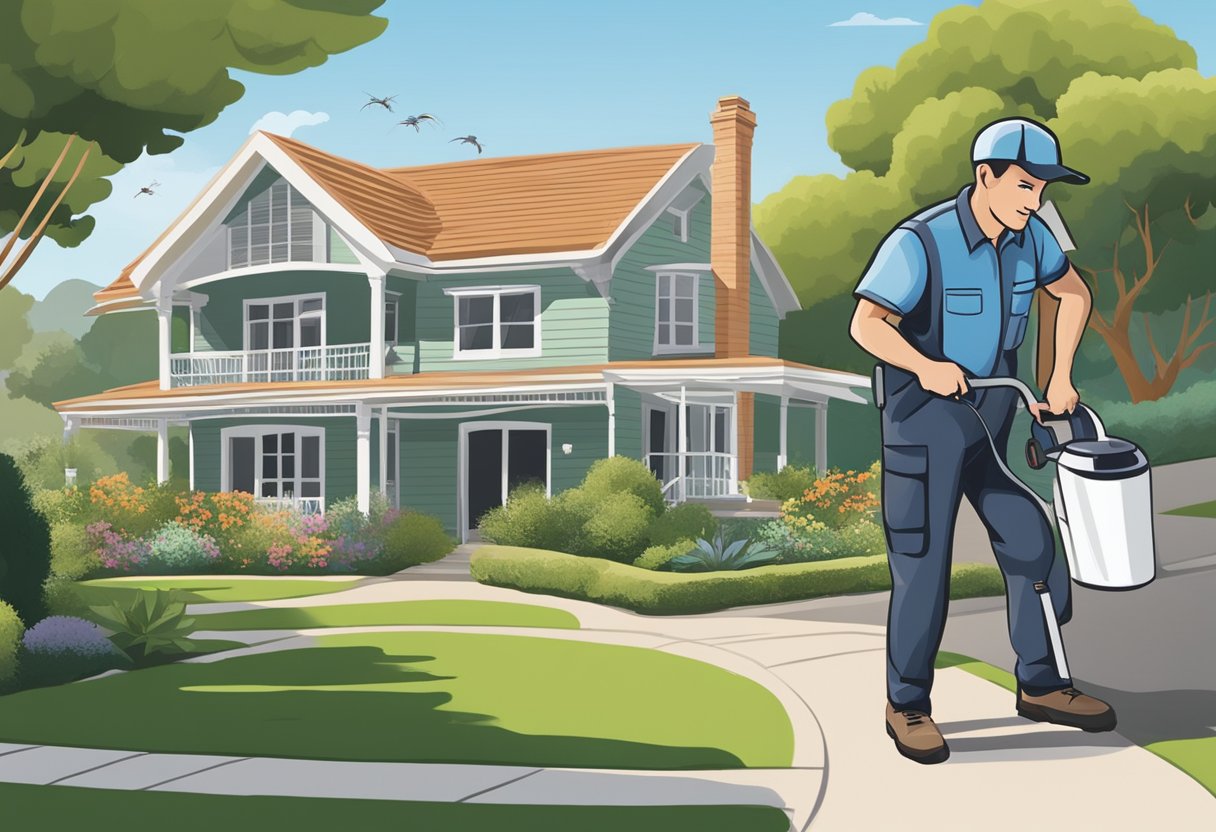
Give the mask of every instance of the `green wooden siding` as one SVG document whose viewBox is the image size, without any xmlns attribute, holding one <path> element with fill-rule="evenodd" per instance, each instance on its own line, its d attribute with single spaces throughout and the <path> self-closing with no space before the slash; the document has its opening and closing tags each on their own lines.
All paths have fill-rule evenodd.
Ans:
<svg viewBox="0 0 1216 832">
<path fill-rule="evenodd" d="M 324 492 L 326 504 L 331 505 L 334 501 L 356 495 L 355 444 L 355 416 L 336 416 L 332 417 L 306 418 L 278 417 L 255 420 L 229 419 L 196 420 L 192 424 L 194 441 L 195 489 L 214 491 L 224 490 L 225 485 L 221 480 L 221 431 L 225 428 L 252 424 L 261 425 L 311 426 L 325 428 L 324 454 L 325 460 L 325 475 Z"/>
<path fill-rule="evenodd" d="M 778 356 L 778 348 L 779 318 L 753 264 L 750 271 L 749 290 L 749 352 L 754 355 Z"/>
<path fill-rule="evenodd" d="M 357 273 L 332 273 L 312 271 L 290 271 L 258 275 L 246 275 L 204 285 L 195 290 L 208 295 L 208 301 L 201 311 L 195 339 L 195 350 L 243 350 L 243 330 L 244 300 L 302 294 L 321 293 L 326 295 L 326 344 L 367 343 L 370 339 L 370 285 L 365 275 Z"/>
<path fill-rule="evenodd" d="M 357 265 L 359 261 L 336 229 L 328 225 L 328 235 L 329 263 Z"/>
<path fill-rule="evenodd" d="M 608 304 L 590 283 L 580 278 L 567 268 L 559 269 L 541 269 L 468 275 L 431 277 L 417 286 L 416 319 L 418 346 L 418 371 L 448 370 L 504 370 L 546 366 L 567 366 L 604 362 L 607 355 L 608 327 Z M 453 359 L 454 320 L 455 298 L 444 293 L 442 289 L 453 287 L 502 286 L 514 284 L 540 285 L 540 335 L 542 354 L 536 357 L 488 359 Z"/>
<path fill-rule="evenodd" d="M 614 385 L 613 391 L 615 418 L 615 450 L 617 455 L 642 460 L 642 418 L 641 395 L 638 391 L 619 385 Z"/>
<path fill-rule="evenodd" d="M 607 408 L 603 405 L 537 408 L 475 417 L 458 417 L 451 419 L 404 419 L 400 421 L 400 438 L 401 506 L 438 516 L 448 531 L 455 534 L 457 522 L 457 498 L 458 426 L 461 422 L 499 420 L 539 422 L 551 424 L 551 492 L 555 494 L 579 484 L 592 462 L 607 455 Z M 426 412 L 450 412 L 453 408 L 427 408 Z M 562 443 L 571 443 L 572 453 L 562 454 Z"/>
<path fill-rule="evenodd" d="M 654 356 L 656 304 L 656 273 L 645 267 L 670 263 L 708 263 L 710 255 L 710 198 L 706 194 L 691 211 L 688 241 L 683 243 L 673 232 L 672 215 L 665 212 L 649 227 L 618 262 L 613 274 L 610 291 L 613 301 L 610 313 L 608 354 L 611 361 L 647 359 Z M 713 275 L 706 273 L 698 281 L 698 341 L 712 352 L 714 332 L 715 297 Z"/>
<path fill-rule="evenodd" d="M 418 354 L 416 341 L 417 333 L 417 298 L 419 281 L 401 277 L 391 276 L 387 278 L 386 290 L 399 294 L 397 331 L 396 335 L 397 345 L 389 351 L 386 366 L 386 374 L 405 374 L 418 372 L 417 360 Z"/>
</svg>

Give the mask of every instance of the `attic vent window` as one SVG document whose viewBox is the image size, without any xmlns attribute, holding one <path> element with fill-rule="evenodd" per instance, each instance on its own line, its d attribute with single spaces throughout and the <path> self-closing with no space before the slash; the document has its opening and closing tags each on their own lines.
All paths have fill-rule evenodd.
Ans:
<svg viewBox="0 0 1216 832">
<path fill-rule="evenodd" d="M 322 239 L 322 235 L 316 231 L 316 216 L 311 206 L 297 190 L 280 178 L 274 184 L 251 199 L 242 210 L 227 224 L 228 234 L 229 268 L 236 268 L 282 262 L 320 260 L 314 241 Z"/>
</svg>

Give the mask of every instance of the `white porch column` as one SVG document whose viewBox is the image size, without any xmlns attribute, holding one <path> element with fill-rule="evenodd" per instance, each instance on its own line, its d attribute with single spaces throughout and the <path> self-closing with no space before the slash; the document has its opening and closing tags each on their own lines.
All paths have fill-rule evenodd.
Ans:
<svg viewBox="0 0 1216 832">
<path fill-rule="evenodd" d="M 780 400 L 779 449 L 777 460 L 777 471 L 782 470 L 787 464 L 788 459 L 787 444 L 788 404 L 789 400 L 787 395 L 781 395 Z"/>
<path fill-rule="evenodd" d="M 72 442 L 79 423 L 70 415 L 63 415 L 64 426 L 63 433 L 63 445 L 66 453 L 68 447 Z M 77 469 L 73 466 L 67 465 L 67 454 L 65 453 L 65 463 L 64 471 L 65 481 L 65 487 L 70 487 L 76 484 Z"/>
<path fill-rule="evenodd" d="M 610 382 L 607 384 L 606 397 L 608 420 L 607 453 L 608 457 L 615 456 L 615 412 L 614 389 L 614 384 Z"/>
<path fill-rule="evenodd" d="M 158 420 L 157 435 L 157 484 L 162 484 L 168 481 L 170 472 L 169 453 L 168 420 L 163 418 Z"/>
<path fill-rule="evenodd" d="M 383 378 L 385 374 L 385 357 L 386 351 L 384 327 L 386 272 L 369 268 L 368 275 L 370 290 L 370 340 L 369 377 L 374 379 Z"/>
<path fill-rule="evenodd" d="M 388 484 L 388 407 L 382 407 L 379 411 L 378 427 L 379 457 L 379 490 L 381 495 L 387 498 Z"/>
<path fill-rule="evenodd" d="M 370 408 L 366 405 L 361 403 L 356 406 L 356 468 L 357 490 L 357 508 L 366 515 L 370 509 Z"/>
<path fill-rule="evenodd" d="M 684 502 L 686 495 L 686 485 L 685 481 L 686 469 L 687 433 L 686 388 L 682 383 L 680 390 L 680 398 L 677 423 L 678 423 L 678 461 L 679 483 L 679 501 Z"/>
<path fill-rule="evenodd" d="M 187 426 L 188 432 L 188 470 L 189 488 L 192 492 L 195 488 L 195 449 L 193 433 L 193 426 L 190 422 Z"/>
<path fill-rule="evenodd" d="M 158 298 L 156 308 L 158 323 L 159 386 L 163 391 L 171 388 L 171 331 L 172 309 L 171 300 L 169 296 L 162 294 Z"/>
<path fill-rule="evenodd" d="M 816 405 L 815 412 L 815 461 L 817 472 L 821 476 L 827 472 L 827 428 L 828 402 L 824 401 Z"/>
</svg>

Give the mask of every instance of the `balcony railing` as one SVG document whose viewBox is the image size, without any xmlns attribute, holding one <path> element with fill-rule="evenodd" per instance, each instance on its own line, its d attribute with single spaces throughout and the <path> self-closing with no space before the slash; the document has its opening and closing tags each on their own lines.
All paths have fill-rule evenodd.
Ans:
<svg viewBox="0 0 1216 832">
<path fill-rule="evenodd" d="M 722 452 L 687 451 L 682 454 L 678 452 L 652 452 L 645 455 L 646 464 L 658 475 L 663 485 L 663 494 L 668 503 L 675 504 L 688 499 L 718 497 L 736 494 L 736 458 L 733 454 Z"/>
<path fill-rule="evenodd" d="M 330 381 L 369 378 L 370 358 L 370 343 L 280 349 L 178 354 L 170 356 L 171 387 L 178 387 L 249 382 Z"/>
<path fill-rule="evenodd" d="M 294 510 L 301 514 L 321 514 L 324 510 L 324 502 L 322 498 L 296 497 L 289 495 L 281 497 L 255 497 L 255 503 L 274 510 Z"/>
</svg>

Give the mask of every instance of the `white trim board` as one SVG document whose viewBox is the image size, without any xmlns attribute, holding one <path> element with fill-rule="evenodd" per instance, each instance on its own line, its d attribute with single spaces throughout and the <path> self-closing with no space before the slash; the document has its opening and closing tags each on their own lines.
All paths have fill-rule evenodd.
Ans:
<svg viewBox="0 0 1216 832">
<path fill-rule="evenodd" d="M 466 476 L 468 453 L 468 434 L 477 430 L 499 429 L 508 432 L 501 444 L 502 453 L 501 468 L 502 498 L 505 502 L 508 479 L 509 429 L 542 430 L 546 431 L 546 497 L 552 497 L 552 423 L 541 422 L 506 420 L 470 420 L 458 424 L 457 487 L 457 527 L 461 542 L 466 542 L 468 530 L 468 508 Z"/>
</svg>

